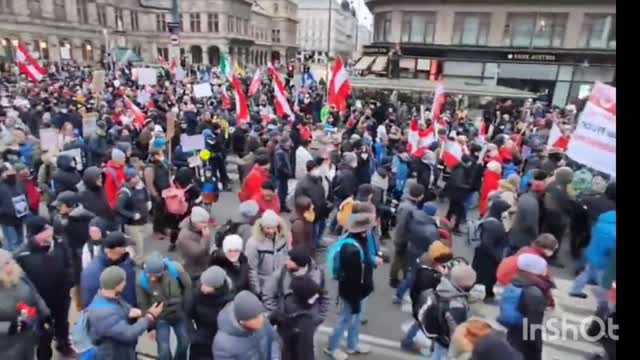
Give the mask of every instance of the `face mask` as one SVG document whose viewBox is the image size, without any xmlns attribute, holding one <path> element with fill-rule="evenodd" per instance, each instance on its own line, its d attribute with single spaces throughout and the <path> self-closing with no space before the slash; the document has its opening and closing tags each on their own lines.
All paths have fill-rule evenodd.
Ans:
<svg viewBox="0 0 640 360">
<path fill-rule="evenodd" d="M 313 209 L 308 209 L 310 210 L 305 211 L 303 215 L 304 218 L 307 222 L 312 223 L 314 222 L 315 218 L 315 213 Z"/>
</svg>

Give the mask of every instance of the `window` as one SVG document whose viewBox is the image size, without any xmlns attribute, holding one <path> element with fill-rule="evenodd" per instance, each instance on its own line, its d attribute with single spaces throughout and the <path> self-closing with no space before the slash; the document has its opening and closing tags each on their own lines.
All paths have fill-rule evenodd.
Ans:
<svg viewBox="0 0 640 360">
<path fill-rule="evenodd" d="M 482 13 L 456 13 L 455 15 L 453 39 L 451 43 L 459 45 L 479 45 L 483 46 L 487 45 L 488 31 L 489 33 L 490 14 Z"/>
<path fill-rule="evenodd" d="M 227 32 L 232 33 L 234 32 L 235 26 L 234 17 L 229 15 L 228 22 L 227 26 L 228 24 Z"/>
<path fill-rule="evenodd" d="M 88 62 L 94 61 L 93 60 L 93 49 L 92 45 L 90 41 L 86 41 L 83 43 L 82 50 L 82 57 L 83 61 Z"/>
<path fill-rule="evenodd" d="M 236 26 L 235 31 L 237 34 L 241 34 L 242 32 L 242 19 L 238 18 L 236 18 Z"/>
<path fill-rule="evenodd" d="M 374 20 L 374 41 L 386 42 L 390 41 L 391 29 L 391 12 L 385 13 L 379 13 L 375 15 Z"/>
<path fill-rule="evenodd" d="M 53 0 L 53 4 L 54 18 L 57 20 L 66 20 L 66 15 L 65 0 Z"/>
<path fill-rule="evenodd" d="M 169 58 L 168 53 L 168 48 L 163 48 L 159 47 L 158 49 L 157 47 L 158 57 L 163 59 L 166 60 Z"/>
<path fill-rule="evenodd" d="M 404 13 L 402 23 L 402 33 L 401 42 L 420 43 L 431 43 L 433 42 L 435 26 L 435 13 Z"/>
<path fill-rule="evenodd" d="M 29 10 L 31 18 L 32 17 L 41 17 L 42 15 L 41 1 L 39 0 L 29 0 L 28 3 Z"/>
<path fill-rule="evenodd" d="M 78 22 L 81 24 L 87 24 L 88 22 L 88 11 L 87 0 L 76 0 L 76 6 Z"/>
<path fill-rule="evenodd" d="M 130 11 L 131 30 L 134 31 L 139 31 L 139 19 L 138 12 L 133 10 Z"/>
<path fill-rule="evenodd" d="M 159 32 L 167 32 L 167 27 L 166 14 L 156 14 L 156 31 Z"/>
<path fill-rule="evenodd" d="M 607 48 L 616 49 L 616 16 L 611 14 L 586 14 L 580 35 L 578 46 L 584 48 Z"/>
<path fill-rule="evenodd" d="M 123 9 L 119 8 L 116 8 L 114 9 L 115 13 L 115 24 L 116 30 L 125 30 L 124 23 Z"/>
<path fill-rule="evenodd" d="M 178 14 L 179 32 L 184 32 L 183 14 L 181 13 L 179 14 Z"/>
<path fill-rule="evenodd" d="M 272 42 L 276 43 L 280 43 L 280 30 L 278 29 L 272 29 Z"/>
<path fill-rule="evenodd" d="M 215 32 L 215 33 L 219 32 L 219 25 L 218 14 L 208 14 L 208 31 L 211 32 Z"/>
<path fill-rule="evenodd" d="M 38 50 L 40 55 L 40 59 L 47 60 L 49 60 L 49 57 L 48 44 L 46 40 L 37 40 L 33 43 Z"/>
<path fill-rule="evenodd" d="M 510 13 L 507 20 L 507 24 L 505 28 L 504 45 L 515 47 L 526 47 L 531 48 L 536 47 L 540 48 L 561 47 L 563 43 L 567 18 L 567 14 L 557 13 L 540 13 L 536 14 Z"/>
<path fill-rule="evenodd" d="M 248 19 L 244 19 L 243 22 L 243 34 L 246 36 L 250 35 L 249 34 L 248 27 L 249 29 L 249 23 Z"/>
<path fill-rule="evenodd" d="M 104 27 L 107 26 L 107 20 L 106 7 L 103 5 L 98 5 L 97 8 L 97 13 L 98 23 L 99 25 Z"/>
<path fill-rule="evenodd" d="M 190 16 L 190 27 L 192 32 L 201 32 L 201 27 L 200 14 L 198 13 L 191 13 Z"/>
</svg>

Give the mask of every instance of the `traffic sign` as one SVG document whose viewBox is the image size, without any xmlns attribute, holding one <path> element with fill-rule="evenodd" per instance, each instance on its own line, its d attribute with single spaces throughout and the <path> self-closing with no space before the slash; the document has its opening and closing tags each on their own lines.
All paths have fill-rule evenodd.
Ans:
<svg viewBox="0 0 640 360">
<path fill-rule="evenodd" d="M 171 34 L 170 37 L 171 46 L 172 45 L 179 45 L 179 35 L 175 34 Z"/>
</svg>

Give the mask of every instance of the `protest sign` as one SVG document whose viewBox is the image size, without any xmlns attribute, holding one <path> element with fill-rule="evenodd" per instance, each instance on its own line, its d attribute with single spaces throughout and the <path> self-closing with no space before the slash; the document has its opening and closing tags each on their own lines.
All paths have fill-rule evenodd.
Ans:
<svg viewBox="0 0 640 360">
<path fill-rule="evenodd" d="M 61 46 L 63 47 L 60 47 L 60 58 L 63 60 L 70 60 L 71 58 L 70 47 L 65 46 Z"/>
<path fill-rule="evenodd" d="M 92 81 L 90 85 L 90 87 L 93 93 L 100 93 L 104 91 L 105 87 L 105 71 L 103 70 L 97 70 L 92 72 Z"/>
<path fill-rule="evenodd" d="M 196 98 L 209 97 L 213 95 L 212 93 L 211 86 L 209 83 L 200 83 L 202 84 L 197 84 L 193 85 L 193 88 L 194 94 Z"/>
<path fill-rule="evenodd" d="M 76 167 L 79 171 L 83 169 L 83 162 L 81 149 L 77 148 L 76 148 L 74 149 L 73 149 L 61 152 L 60 153 L 59 155 L 67 155 L 73 157 L 76 161 Z"/>
<path fill-rule="evenodd" d="M 169 142 L 170 141 L 171 141 L 175 133 L 175 129 L 176 115 L 173 111 L 169 111 L 166 116 L 167 117 L 166 136 Z"/>
<path fill-rule="evenodd" d="M 83 114 L 83 137 L 88 137 L 94 134 L 97 128 L 97 125 L 96 125 L 99 114 L 95 112 L 90 112 L 92 113 L 87 113 Z"/>
<path fill-rule="evenodd" d="M 180 138 L 180 143 L 182 147 L 182 152 L 188 152 L 205 148 L 205 140 L 203 135 L 196 135 L 190 136 L 183 134 Z"/>
<path fill-rule="evenodd" d="M 138 82 L 139 85 L 156 85 L 157 81 L 157 72 L 155 69 L 151 68 L 138 68 L 137 70 Z"/>
<path fill-rule="evenodd" d="M 39 133 L 40 143 L 42 149 L 47 151 L 52 154 L 58 153 L 58 131 L 54 128 L 43 128 L 39 129 Z"/>
<path fill-rule="evenodd" d="M 594 169 L 612 176 L 616 176 L 616 88 L 600 82 L 596 82 L 586 105 L 578 120 L 577 126 L 568 144 L 567 156 L 576 161 Z"/>
</svg>

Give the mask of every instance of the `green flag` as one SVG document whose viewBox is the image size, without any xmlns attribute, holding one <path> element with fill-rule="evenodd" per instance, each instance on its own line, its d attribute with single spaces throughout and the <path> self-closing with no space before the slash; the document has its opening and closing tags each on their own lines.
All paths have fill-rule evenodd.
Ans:
<svg viewBox="0 0 640 360">
<path fill-rule="evenodd" d="M 227 54 L 223 53 L 221 53 L 220 60 L 220 72 L 225 75 L 227 79 L 231 79 L 233 72 L 231 65 L 230 60 Z"/>
<path fill-rule="evenodd" d="M 330 113 L 329 108 L 326 104 L 321 110 L 320 117 L 322 123 L 326 122 L 326 121 L 329 117 Z"/>
</svg>

